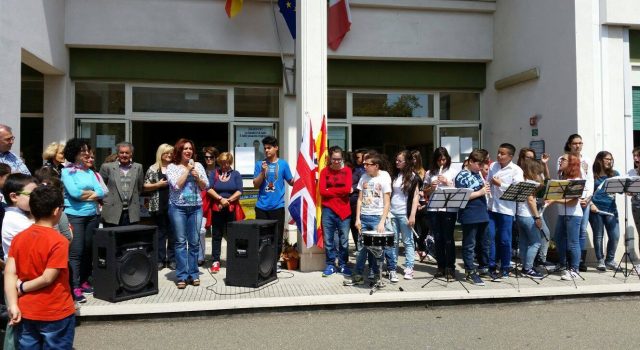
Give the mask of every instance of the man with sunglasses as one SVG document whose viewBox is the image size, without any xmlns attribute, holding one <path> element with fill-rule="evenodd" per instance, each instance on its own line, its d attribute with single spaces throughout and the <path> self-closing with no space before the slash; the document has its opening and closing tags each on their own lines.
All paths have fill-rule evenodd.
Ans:
<svg viewBox="0 0 640 350">
<path fill-rule="evenodd" d="M 12 133 L 12 128 L 4 124 L 0 124 L 0 163 L 4 163 L 10 166 L 12 173 L 22 173 L 27 175 L 31 175 L 30 171 L 24 163 L 22 159 L 10 151 L 15 141 L 15 138 Z"/>
</svg>

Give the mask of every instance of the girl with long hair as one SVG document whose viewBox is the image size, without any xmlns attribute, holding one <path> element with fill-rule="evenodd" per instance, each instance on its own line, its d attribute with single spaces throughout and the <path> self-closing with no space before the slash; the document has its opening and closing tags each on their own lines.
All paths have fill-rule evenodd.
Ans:
<svg viewBox="0 0 640 350">
<path fill-rule="evenodd" d="M 615 253 L 618 243 L 620 235 L 618 221 L 618 213 L 615 200 L 615 194 L 609 194 L 599 187 L 606 179 L 620 175 L 619 172 L 613 169 L 614 159 L 611 153 L 606 151 L 602 151 L 597 154 L 593 165 L 594 183 L 594 193 L 590 207 L 590 215 L 589 220 L 593 233 L 593 239 L 594 249 L 597 261 L 596 269 L 600 271 L 612 270 L 616 270 L 617 266 L 615 262 Z M 603 238 L 605 229 L 606 229 L 608 240 L 606 248 L 606 257 L 603 253 Z"/>
</svg>

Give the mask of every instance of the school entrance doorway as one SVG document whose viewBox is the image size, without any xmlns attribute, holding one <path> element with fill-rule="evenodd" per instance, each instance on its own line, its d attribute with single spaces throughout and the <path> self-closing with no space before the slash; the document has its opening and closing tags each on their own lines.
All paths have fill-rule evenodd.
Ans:
<svg viewBox="0 0 640 350">
<path fill-rule="evenodd" d="M 404 149 L 419 150 L 422 155 L 424 166 L 427 166 L 434 149 L 434 125 L 354 125 L 352 127 L 352 150 L 361 149 L 373 149 L 387 156 L 389 160 L 395 159 L 396 153 Z"/>
</svg>

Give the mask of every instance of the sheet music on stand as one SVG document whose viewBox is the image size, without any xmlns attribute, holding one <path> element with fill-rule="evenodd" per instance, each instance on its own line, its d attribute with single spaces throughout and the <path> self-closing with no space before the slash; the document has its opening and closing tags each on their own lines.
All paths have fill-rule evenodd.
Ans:
<svg viewBox="0 0 640 350">
<path fill-rule="evenodd" d="M 557 200 L 570 199 L 581 198 L 583 193 L 586 182 L 586 180 L 550 180 L 547 184 L 544 200 Z"/>
<path fill-rule="evenodd" d="M 520 202 L 526 201 L 528 197 L 534 195 L 539 185 L 537 182 L 532 182 L 524 181 L 516 183 L 510 185 L 500 198 L 502 200 Z"/>
<path fill-rule="evenodd" d="M 617 193 L 623 193 L 636 194 L 640 193 L 640 176 L 629 177 L 627 176 L 618 176 L 606 179 L 603 184 L 604 186 L 603 188 L 605 192 L 610 194 Z"/>
<path fill-rule="evenodd" d="M 465 208 L 469 200 L 472 190 L 467 188 L 439 187 L 430 195 L 427 207 L 431 209 L 452 208 L 458 208 L 460 209 Z"/>
</svg>

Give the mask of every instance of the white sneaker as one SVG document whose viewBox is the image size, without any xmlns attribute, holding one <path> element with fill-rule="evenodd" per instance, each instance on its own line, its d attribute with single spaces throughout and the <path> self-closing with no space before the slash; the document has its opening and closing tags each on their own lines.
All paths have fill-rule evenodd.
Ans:
<svg viewBox="0 0 640 350">
<path fill-rule="evenodd" d="M 638 264 L 637 264 L 634 266 L 636 271 L 636 273 L 640 273 L 640 263 Z"/>
<path fill-rule="evenodd" d="M 579 277 L 580 276 L 575 270 L 571 269 L 567 270 L 566 269 L 561 277 L 562 280 L 571 280 Z"/>
<path fill-rule="evenodd" d="M 397 272 L 394 270 L 389 272 L 389 278 L 390 282 L 395 283 L 397 283 L 399 280 L 397 276 Z"/>
<path fill-rule="evenodd" d="M 406 268 L 404 271 L 404 279 L 407 280 L 412 280 L 414 277 L 414 272 L 412 268 Z"/>
</svg>

